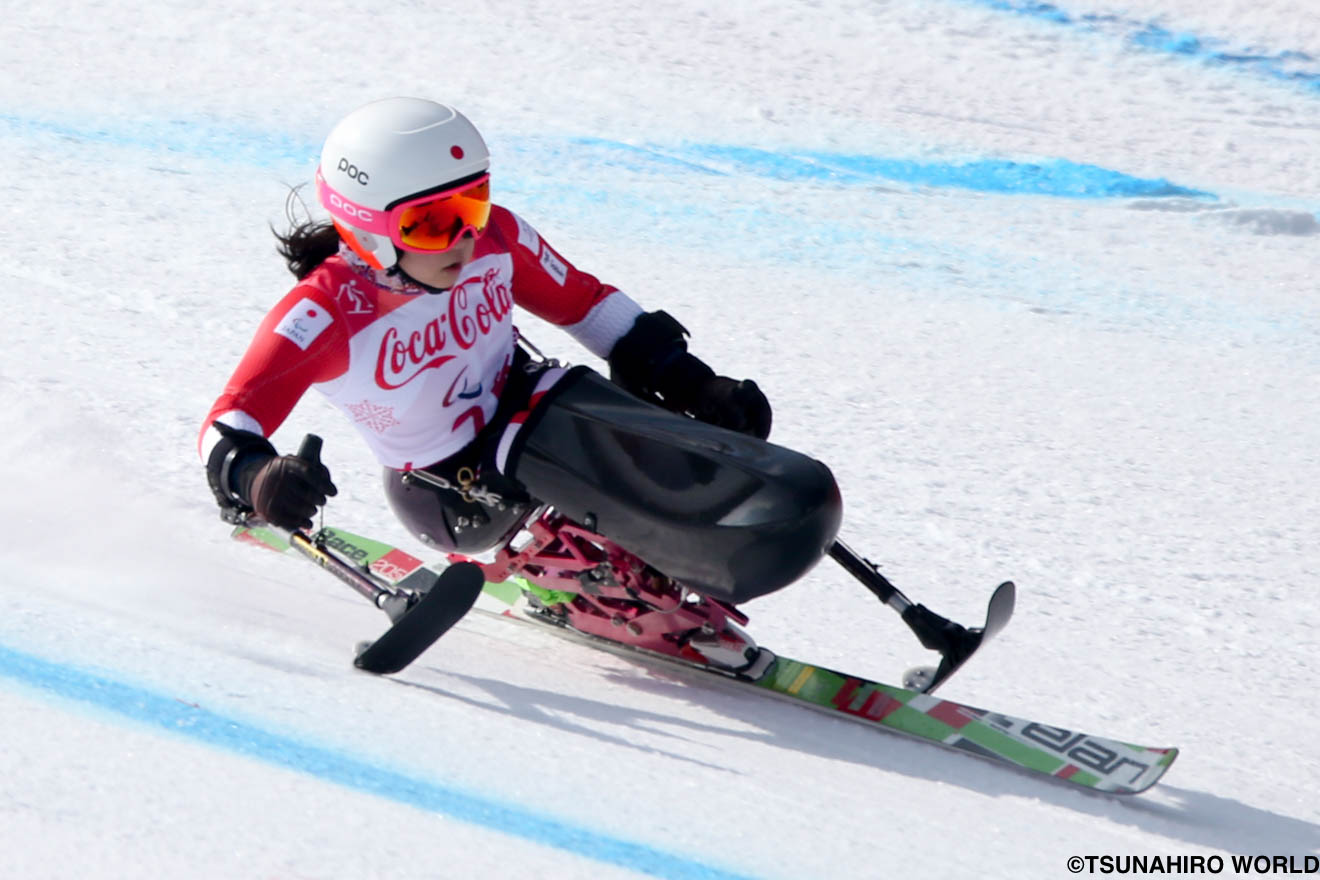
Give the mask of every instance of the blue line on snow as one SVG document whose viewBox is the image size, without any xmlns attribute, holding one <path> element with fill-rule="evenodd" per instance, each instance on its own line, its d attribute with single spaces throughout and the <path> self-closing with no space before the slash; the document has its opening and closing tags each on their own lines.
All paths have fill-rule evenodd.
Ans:
<svg viewBox="0 0 1320 880">
<path fill-rule="evenodd" d="M 1155 22 L 1126 19 L 1114 14 L 1071 13 L 1054 4 L 1037 0 L 962 0 L 969 3 L 999 11 L 1012 13 L 1090 32 L 1113 33 L 1139 48 L 1188 58 L 1213 66 L 1246 69 L 1271 78 L 1298 84 L 1313 91 L 1320 91 L 1320 70 L 1316 70 L 1318 59 L 1304 52 L 1291 50 L 1273 52 L 1255 49 L 1232 49 L 1226 39 L 1199 36 L 1188 32 L 1172 31 Z"/>
<path fill-rule="evenodd" d="M 236 127 L 216 128 L 193 121 L 148 119 L 134 121 L 130 127 L 123 124 L 89 125 L 4 113 L 0 117 L 0 131 L 23 136 L 47 136 L 77 144 L 96 144 L 114 147 L 145 149 L 158 152 L 182 154 L 191 157 L 265 166 L 288 162 L 307 163 L 315 161 L 317 147 L 282 135 Z"/>
<path fill-rule="evenodd" d="M 753 148 L 707 144 L 690 147 L 691 153 L 709 160 L 722 160 L 747 173 L 784 180 L 873 184 L 884 180 L 916 186 L 961 189 L 1004 194 L 1035 195 L 1075 198 L 1138 197 L 1192 197 L 1215 198 L 1210 193 L 1172 184 L 1164 179 L 1143 179 L 1096 166 L 1059 159 L 1029 162 L 987 159 L 944 162 L 813 151 L 793 153 L 765 151 Z"/>
<path fill-rule="evenodd" d="M 42 692 L 83 703 L 145 725 L 353 789 L 494 830 L 600 862 L 653 876 L 699 880 L 736 880 L 744 876 L 678 855 L 536 814 L 524 808 L 473 795 L 215 713 L 183 701 L 93 673 L 56 663 L 0 645 L 0 675 Z"/>
<path fill-rule="evenodd" d="M 563 157 L 585 165 L 606 165 L 644 172 L 672 173 L 675 169 L 709 175 L 741 174 L 782 181 L 850 185 L 898 184 L 921 187 L 953 188 L 994 193 L 1079 198 L 1176 196 L 1214 199 L 1212 194 L 1157 179 L 1143 179 L 1109 169 L 1057 159 L 1020 162 L 990 159 L 939 161 L 820 151 L 771 150 L 703 142 L 678 146 L 635 145 L 593 137 L 513 139 L 508 145 L 512 151 Z M 83 144 L 100 144 L 260 166 L 293 164 L 313 166 L 319 146 L 281 134 L 210 125 L 203 122 L 140 120 L 129 129 L 122 126 L 85 126 L 0 113 L 0 133 L 55 138 Z"/>
</svg>

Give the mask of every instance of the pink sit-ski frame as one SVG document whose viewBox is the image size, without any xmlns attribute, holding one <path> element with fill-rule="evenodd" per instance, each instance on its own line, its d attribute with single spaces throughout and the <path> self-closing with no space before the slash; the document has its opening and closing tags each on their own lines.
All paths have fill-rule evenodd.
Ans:
<svg viewBox="0 0 1320 880">
<path fill-rule="evenodd" d="M 493 562 L 480 564 L 488 581 L 498 583 L 516 575 L 546 589 L 578 593 L 565 607 L 569 623 L 576 629 L 614 641 L 703 663 L 703 656 L 688 646 L 688 639 L 698 633 L 724 633 L 727 620 L 741 626 L 749 619 L 732 605 L 694 593 L 604 537 L 578 525 L 549 509 L 526 527 L 532 538 L 516 549 L 511 541 L 498 551 Z"/>
</svg>

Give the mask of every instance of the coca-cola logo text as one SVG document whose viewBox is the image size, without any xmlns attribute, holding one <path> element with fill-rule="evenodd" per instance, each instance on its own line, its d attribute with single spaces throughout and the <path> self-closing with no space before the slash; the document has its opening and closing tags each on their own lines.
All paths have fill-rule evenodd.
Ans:
<svg viewBox="0 0 1320 880">
<path fill-rule="evenodd" d="M 508 286 L 500 280 L 498 270 L 492 269 L 479 278 L 469 279 L 451 289 L 448 312 L 434 318 L 421 328 L 403 332 L 392 326 L 384 333 L 378 353 L 375 377 L 378 387 L 389 390 L 400 388 L 425 370 L 441 366 L 457 356 L 456 352 L 444 352 L 451 340 L 460 350 L 468 350 L 482 337 L 490 334 L 512 310 L 513 301 Z"/>
<path fill-rule="evenodd" d="M 507 285 L 500 280 L 498 269 L 489 269 L 480 279 L 474 278 L 466 280 L 452 289 L 449 314 L 450 324 L 459 345 L 465 349 L 469 348 L 479 336 L 487 335 L 513 308 L 512 296 Z M 475 308 L 469 308 L 470 301 L 476 298 L 474 289 L 479 279 L 481 285 L 480 299 L 476 301 Z"/>
</svg>

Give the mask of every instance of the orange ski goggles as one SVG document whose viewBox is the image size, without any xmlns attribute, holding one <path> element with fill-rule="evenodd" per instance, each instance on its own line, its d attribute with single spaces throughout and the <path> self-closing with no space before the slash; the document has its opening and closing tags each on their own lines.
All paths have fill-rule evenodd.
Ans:
<svg viewBox="0 0 1320 880">
<path fill-rule="evenodd" d="M 315 182 L 321 202 L 335 218 L 364 231 L 387 237 L 395 246 L 407 251 L 424 253 L 449 250 L 467 231 L 479 237 L 489 221 L 491 206 L 488 172 L 450 187 L 409 197 L 382 210 L 368 208 L 354 202 L 332 188 L 318 169 Z"/>
</svg>

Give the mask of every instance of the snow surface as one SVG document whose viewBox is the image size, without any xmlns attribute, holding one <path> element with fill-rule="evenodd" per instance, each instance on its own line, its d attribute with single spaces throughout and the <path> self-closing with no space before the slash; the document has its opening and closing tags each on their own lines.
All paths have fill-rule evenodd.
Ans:
<svg viewBox="0 0 1320 880">
<path fill-rule="evenodd" d="M 30 878 L 867 877 L 1065 877 L 1068 856 L 1320 854 L 1318 680 L 1320 308 L 1313 266 L 1320 225 L 1320 16 L 1311 0 L 1062 0 L 788 0 L 446 4 L 98 2 L 10 4 L 0 22 L 0 145 L 4 146 L 0 468 L 4 612 L 0 628 L 0 876 Z M 1108 799 L 473 615 L 405 673 L 384 681 L 353 672 L 350 650 L 385 620 L 337 582 L 302 563 L 231 543 L 211 504 L 193 448 L 199 423 L 267 308 L 291 283 L 271 247 L 289 186 L 310 181 L 321 137 L 344 111 L 401 92 L 433 96 L 462 106 L 492 142 L 499 195 L 575 262 L 686 322 L 698 352 L 726 373 L 756 377 L 776 405 L 775 439 L 830 462 L 845 494 L 844 537 L 919 601 L 971 623 L 999 578 L 1020 584 L 1015 623 L 945 690 L 948 697 L 1183 753 L 1161 786 L 1137 799 Z M 828 561 L 791 588 L 748 605 L 759 640 L 789 655 L 888 680 L 924 655 L 895 618 Z M 384 509 L 377 470 L 340 416 L 310 397 L 274 438 L 285 449 L 316 430 L 341 488 L 330 520 L 414 548 Z M 566 336 L 522 319 L 540 347 L 586 362 Z"/>
</svg>

